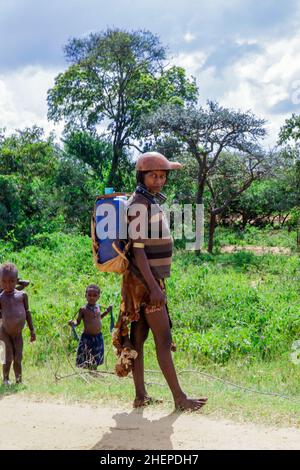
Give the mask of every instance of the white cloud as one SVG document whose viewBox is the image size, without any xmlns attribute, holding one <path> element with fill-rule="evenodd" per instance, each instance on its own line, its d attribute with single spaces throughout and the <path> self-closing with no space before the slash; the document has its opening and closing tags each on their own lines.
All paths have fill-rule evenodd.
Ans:
<svg viewBox="0 0 300 470">
<path fill-rule="evenodd" d="M 196 39 L 196 35 L 190 32 L 188 32 L 184 34 L 183 38 L 185 42 L 189 43 Z"/>
<path fill-rule="evenodd" d="M 182 52 L 172 58 L 171 63 L 185 68 L 188 74 L 195 76 L 198 82 L 201 103 L 205 103 L 206 99 L 217 99 L 222 105 L 243 110 L 251 110 L 258 116 L 268 120 L 269 135 L 265 144 L 275 145 L 277 138 L 278 132 L 285 119 L 290 116 L 292 112 L 300 112 L 300 108 L 295 99 L 293 104 L 293 96 L 300 96 L 300 32 L 288 38 L 281 38 L 276 41 L 269 42 L 261 40 L 256 43 L 259 47 L 240 57 L 235 58 L 222 67 L 213 61 L 206 65 L 206 61 L 213 51 L 213 47 L 203 50 L 203 48 L 186 53 Z M 44 68 L 40 66 L 28 66 L 21 69 L 0 74 L 0 128 L 5 127 L 10 131 L 35 124 L 43 127 L 47 133 L 54 128 L 59 137 L 64 125 L 55 126 L 47 121 L 47 105 L 46 101 L 47 91 L 54 83 L 54 77 L 62 70 L 57 68 Z M 239 36 L 235 41 L 240 45 L 249 44 L 249 40 Z"/>
<path fill-rule="evenodd" d="M 268 138 L 269 143 L 276 142 L 277 138 L 278 132 L 285 119 L 292 113 L 292 84 L 300 75 L 300 34 L 297 34 L 295 37 L 264 44 L 263 52 L 252 58 L 244 58 L 233 66 L 232 72 L 238 82 L 238 86 L 234 89 L 228 90 L 223 97 L 224 104 L 232 106 L 239 104 L 243 109 L 248 108 L 252 109 L 255 113 L 264 117 L 269 121 L 268 126 L 270 134 Z M 284 101 L 290 109 L 285 112 L 274 113 L 274 107 Z"/>
<path fill-rule="evenodd" d="M 172 58 L 171 62 L 170 60 L 171 65 L 179 66 L 185 68 L 190 75 L 196 76 L 204 64 L 207 57 L 207 54 L 203 51 L 199 50 L 194 52 L 188 53 L 181 53 Z"/>
<path fill-rule="evenodd" d="M 54 79 L 59 70 L 49 69 L 45 69 L 39 66 L 27 66 L 27 67 L 8 73 L 0 75 L 0 128 L 6 128 L 10 133 L 18 128 L 30 127 L 36 125 L 43 127 L 48 134 L 52 129 L 60 136 L 62 129 L 61 125 L 55 126 L 47 120 L 47 91 L 54 83 Z"/>
<path fill-rule="evenodd" d="M 239 46 L 248 45 L 256 45 L 258 44 L 258 40 L 256 39 L 243 38 L 239 36 L 237 36 L 235 40 L 236 44 L 241 45 Z"/>
<path fill-rule="evenodd" d="M 266 145 L 275 145 L 280 128 L 283 124 L 285 119 L 290 116 L 292 112 L 300 112 L 300 106 L 293 108 L 293 94 L 299 93 L 300 86 L 295 91 L 295 85 L 300 78 L 300 34 L 298 33 L 292 37 L 270 42 L 265 41 L 255 42 L 261 47 L 257 50 L 252 51 L 241 58 L 237 58 L 235 62 L 221 69 L 213 64 L 205 66 L 206 53 L 201 51 L 185 54 L 180 54 L 173 59 L 174 63 L 182 64 L 187 70 L 188 74 L 196 76 L 199 87 L 201 104 L 208 99 L 217 99 L 222 105 L 245 111 L 250 110 L 258 116 L 268 120 L 267 127 L 269 134 L 265 141 Z M 249 43 L 249 41 L 239 37 L 236 41 L 240 44 Z M 276 108 L 282 103 L 286 104 L 282 110 Z"/>
</svg>

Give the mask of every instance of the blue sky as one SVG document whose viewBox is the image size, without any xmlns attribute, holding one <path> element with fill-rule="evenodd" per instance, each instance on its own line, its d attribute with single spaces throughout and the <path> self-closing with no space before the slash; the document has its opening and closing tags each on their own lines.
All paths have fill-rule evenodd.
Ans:
<svg viewBox="0 0 300 470">
<path fill-rule="evenodd" d="M 54 0 L 45 2 L 36 0 L 0 0 L 0 126 L 12 130 L 37 123 L 49 131 L 54 126 L 47 122 L 46 91 L 53 85 L 54 77 L 67 66 L 64 61 L 62 47 L 70 37 L 76 37 L 111 27 L 134 29 L 147 29 L 159 35 L 164 45 L 168 46 L 171 62 L 185 67 L 188 73 L 195 76 L 199 86 L 201 103 L 208 99 L 215 99 L 224 105 L 245 110 L 250 109 L 256 114 L 267 119 L 269 134 L 267 144 L 275 144 L 278 130 L 286 118 L 293 112 L 300 113 L 300 43 L 300 0 L 265 0 L 260 3 L 253 0 L 202 1 L 190 0 L 151 0 Z M 55 129 L 60 133 L 61 125 Z"/>
</svg>

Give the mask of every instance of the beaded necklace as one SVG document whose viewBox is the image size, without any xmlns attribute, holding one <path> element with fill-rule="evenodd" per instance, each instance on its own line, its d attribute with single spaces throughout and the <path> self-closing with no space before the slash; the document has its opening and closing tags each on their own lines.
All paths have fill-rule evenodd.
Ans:
<svg viewBox="0 0 300 470">
<path fill-rule="evenodd" d="M 94 318 L 97 318 L 100 312 L 100 309 L 98 304 L 93 305 L 89 304 L 86 305 L 87 310 L 89 310 L 94 313 Z"/>
</svg>

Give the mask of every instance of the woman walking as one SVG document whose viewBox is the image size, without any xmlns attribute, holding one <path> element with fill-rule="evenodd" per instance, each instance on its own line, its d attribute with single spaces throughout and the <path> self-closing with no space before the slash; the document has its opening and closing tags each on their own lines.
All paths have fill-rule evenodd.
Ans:
<svg viewBox="0 0 300 470">
<path fill-rule="evenodd" d="M 160 206 L 166 199 L 161 191 L 166 182 L 168 172 L 183 167 L 180 163 L 168 161 L 163 155 L 156 152 L 148 152 L 141 155 L 136 163 L 137 177 L 137 189 L 128 201 L 129 235 L 132 241 L 130 255 L 130 263 L 129 268 L 123 276 L 122 291 L 122 300 L 120 314 L 113 337 L 113 342 L 119 357 L 115 372 L 120 376 L 125 376 L 132 370 L 136 394 L 133 406 L 140 407 L 153 402 L 146 391 L 144 379 L 144 355 L 143 348 L 150 328 L 153 334 L 158 362 L 164 376 L 171 390 L 176 408 L 183 410 L 198 410 L 207 402 L 207 397 L 195 399 L 188 398 L 181 388 L 176 373 L 171 353 L 176 348 L 172 342 L 171 329 L 172 324 L 169 316 L 165 285 L 165 278 L 169 277 L 172 258 L 173 241 L 163 212 Z M 146 233 L 143 237 L 140 223 L 138 236 L 133 233 L 137 219 L 142 220 L 141 213 L 145 214 L 145 223 Z M 130 340 L 128 327 L 131 323 Z M 157 232 L 152 236 L 153 231 Z"/>
</svg>

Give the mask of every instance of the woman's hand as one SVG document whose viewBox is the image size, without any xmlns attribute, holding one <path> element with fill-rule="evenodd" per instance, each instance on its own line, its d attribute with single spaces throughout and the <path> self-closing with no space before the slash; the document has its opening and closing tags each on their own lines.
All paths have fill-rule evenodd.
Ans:
<svg viewBox="0 0 300 470">
<path fill-rule="evenodd" d="M 150 304 L 157 306 L 165 305 L 166 301 L 166 297 L 165 295 L 159 286 L 151 271 L 151 269 L 147 258 L 144 249 L 134 247 L 133 250 L 134 257 L 138 268 L 140 271 L 147 285 L 150 292 L 149 299 Z"/>
<path fill-rule="evenodd" d="M 164 305 L 166 302 L 166 297 L 164 293 L 161 289 L 157 283 L 156 285 L 151 288 L 150 295 L 150 303 L 153 305 Z"/>
<path fill-rule="evenodd" d="M 36 340 L 36 335 L 34 330 L 33 330 L 31 331 L 30 332 L 30 342 L 35 342 Z"/>
</svg>

